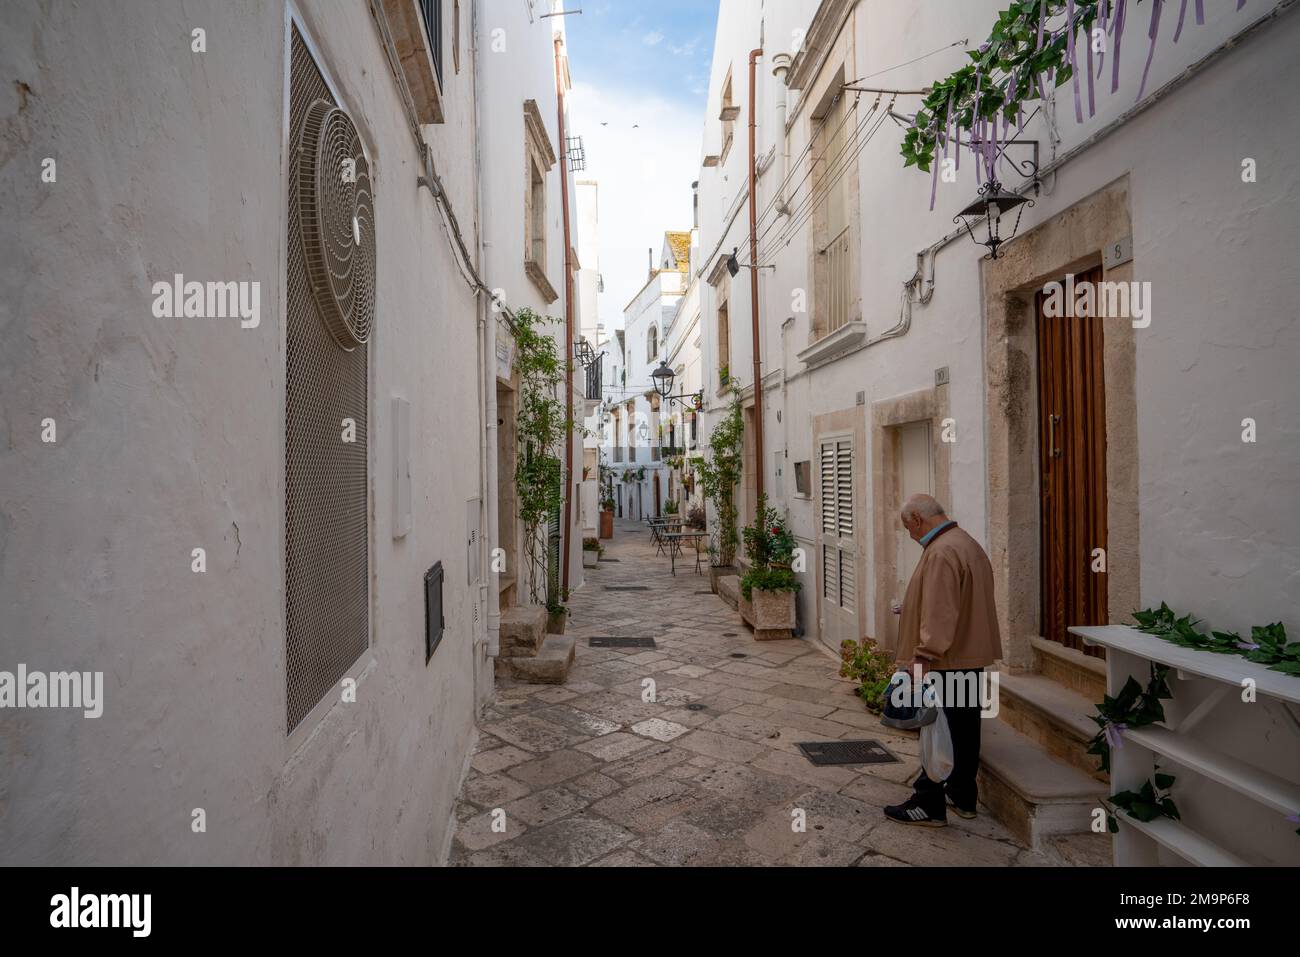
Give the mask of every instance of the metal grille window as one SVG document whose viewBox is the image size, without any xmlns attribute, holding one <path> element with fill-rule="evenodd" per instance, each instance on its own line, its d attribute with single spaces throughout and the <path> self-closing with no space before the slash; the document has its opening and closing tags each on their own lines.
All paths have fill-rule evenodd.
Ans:
<svg viewBox="0 0 1300 957">
<path fill-rule="evenodd" d="M 443 87 L 442 0 L 419 0 L 422 16 L 429 41 L 429 46 L 433 61 L 439 88 Z"/>
<path fill-rule="evenodd" d="M 354 127 L 336 103 L 296 26 L 292 35 L 290 93 L 291 178 L 287 241 L 288 251 L 286 335 L 285 560 L 287 727 L 291 732 L 334 688 L 369 645 L 367 340 L 373 318 L 375 257 L 373 205 L 368 165 Z"/>
</svg>

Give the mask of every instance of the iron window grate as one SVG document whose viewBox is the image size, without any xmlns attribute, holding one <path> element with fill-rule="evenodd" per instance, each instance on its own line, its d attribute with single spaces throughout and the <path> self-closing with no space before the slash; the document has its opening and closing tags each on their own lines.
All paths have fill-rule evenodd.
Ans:
<svg viewBox="0 0 1300 957">
<path fill-rule="evenodd" d="M 430 661 L 443 636 L 445 628 L 445 620 L 443 608 L 443 593 L 444 573 L 442 563 L 438 562 L 424 576 L 426 624 L 426 664 Z"/>
<path fill-rule="evenodd" d="M 319 309 L 309 275 L 306 246 L 301 228 L 300 188 L 289 189 L 285 382 L 285 567 L 286 721 L 291 732 L 336 686 L 369 645 L 368 463 L 368 345 L 361 340 L 348 352 L 331 333 Z M 298 139 L 314 103 L 337 105 L 296 26 L 291 39 L 290 118 L 294 164 L 299 158 Z M 359 160 L 355 169 L 368 191 L 368 172 Z M 343 441 L 345 428 L 350 434 L 354 441 Z"/>
<path fill-rule="evenodd" d="M 422 17 L 429 43 L 430 50 L 438 83 L 439 89 L 443 89 L 442 0 L 419 0 Z"/>
<path fill-rule="evenodd" d="M 797 747 L 811 763 L 818 766 L 899 763 L 899 759 L 875 740 L 858 740 L 851 741 L 809 742 L 797 743 Z"/>
</svg>

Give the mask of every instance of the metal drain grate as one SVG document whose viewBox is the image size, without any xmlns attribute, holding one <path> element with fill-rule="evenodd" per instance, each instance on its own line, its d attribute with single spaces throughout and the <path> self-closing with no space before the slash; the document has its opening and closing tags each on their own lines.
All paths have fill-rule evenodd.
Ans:
<svg viewBox="0 0 1300 957">
<path fill-rule="evenodd" d="M 647 591 L 649 590 L 647 586 L 619 586 L 607 585 L 605 587 L 605 591 L 615 591 L 619 592 L 634 591 Z"/>
<path fill-rule="evenodd" d="M 621 559 L 611 558 L 602 558 L 599 562 L 606 563 L 621 563 Z"/>
<path fill-rule="evenodd" d="M 702 703 L 691 703 L 686 706 L 687 710 L 695 712 L 705 711 L 708 707 Z"/>
<path fill-rule="evenodd" d="M 738 636 L 737 633 L 723 633 L 720 637 L 729 638 L 733 638 Z"/>
<path fill-rule="evenodd" d="M 859 740 L 852 741 L 810 742 L 798 743 L 797 746 L 808 760 L 817 766 L 872 764 L 899 763 L 899 759 L 882 746 L 877 740 Z"/>
<path fill-rule="evenodd" d="M 731 653 L 729 657 L 736 659 L 743 659 L 749 657 L 744 653 Z"/>
<path fill-rule="evenodd" d="M 693 593 L 696 595 L 711 595 L 714 593 L 710 590 L 700 590 Z"/>
<path fill-rule="evenodd" d="M 656 640 L 652 637 L 591 637 L 589 641 L 589 648 L 640 648 L 657 649 Z"/>
</svg>

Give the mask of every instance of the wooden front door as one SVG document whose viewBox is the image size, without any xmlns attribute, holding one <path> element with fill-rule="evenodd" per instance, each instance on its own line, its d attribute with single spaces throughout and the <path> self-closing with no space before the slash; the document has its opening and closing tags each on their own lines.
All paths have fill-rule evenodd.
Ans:
<svg viewBox="0 0 1300 957">
<path fill-rule="evenodd" d="M 1041 600 L 1043 637 L 1082 650 L 1082 642 L 1066 630 L 1069 626 L 1107 624 L 1107 554 L 1106 443 L 1102 323 L 1099 318 L 1049 317 L 1044 312 L 1045 295 L 1037 295 L 1039 428 L 1041 495 Z M 1100 268 L 1075 277 L 1076 288 L 1084 282 L 1100 283 L 1102 275 Z M 1100 649 L 1087 649 L 1089 654 L 1100 655 Z"/>
</svg>

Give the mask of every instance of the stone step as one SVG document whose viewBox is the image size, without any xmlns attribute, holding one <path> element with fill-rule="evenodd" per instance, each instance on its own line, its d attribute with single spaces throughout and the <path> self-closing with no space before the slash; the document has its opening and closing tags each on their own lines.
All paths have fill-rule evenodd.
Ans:
<svg viewBox="0 0 1300 957">
<path fill-rule="evenodd" d="M 1048 839 L 1058 835 L 1091 833 L 1093 813 L 1109 790 L 1106 786 L 1078 768 L 1051 755 L 1029 738 L 998 720 L 983 721 L 979 781 L 980 800 L 1019 840 L 1036 849 L 1041 848 Z"/>
<path fill-rule="evenodd" d="M 718 578 L 718 593 L 721 598 L 734 609 L 738 609 L 741 596 L 740 583 L 740 576 L 731 575 Z"/>
<path fill-rule="evenodd" d="M 546 638 L 548 619 L 546 608 L 539 606 L 518 606 L 502 609 L 500 625 L 500 658 L 529 658 L 538 655 Z"/>
<path fill-rule="evenodd" d="M 576 655 L 576 637 L 551 635 L 546 637 L 543 646 L 534 657 L 498 657 L 495 661 L 495 675 L 500 678 L 508 678 L 530 684 L 563 684 L 566 680 Z"/>
<path fill-rule="evenodd" d="M 1085 753 L 1098 728 L 1088 716 L 1096 712 L 1096 705 L 1083 694 L 1042 675 L 1004 675 L 1000 678 L 999 719 L 1037 743 L 1050 753 L 1101 781 L 1108 781 L 1108 776 L 1099 770 L 1097 757 Z"/>
</svg>

